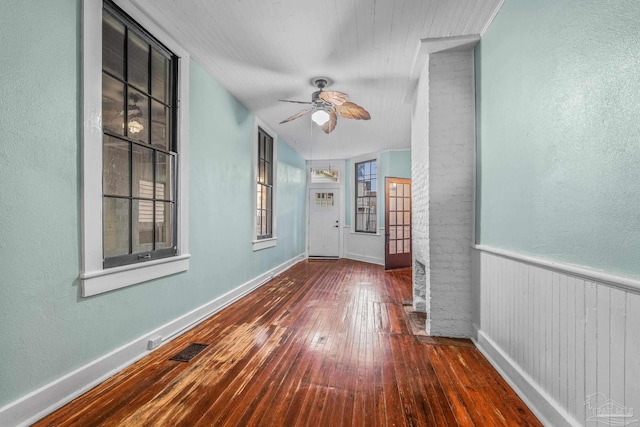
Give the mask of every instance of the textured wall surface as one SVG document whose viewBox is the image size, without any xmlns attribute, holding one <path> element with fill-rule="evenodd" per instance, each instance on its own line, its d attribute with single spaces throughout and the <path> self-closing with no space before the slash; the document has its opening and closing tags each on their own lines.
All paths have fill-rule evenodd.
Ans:
<svg viewBox="0 0 640 427">
<path fill-rule="evenodd" d="M 473 51 L 432 54 L 429 61 L 429 212 L 429 234 L 430 266 L 429 270 L 430 304 L 428 329 L 432 335 L 470 337 L 472 332 L 471 315 L 472 310 L 471 269 L 471 255 L 470 246 L 472 239 L 473 216 L 475 121 L 473 82 Z"/>
<path fill-rule="evenodd" d="M 306 180 L 304 160 L 279 140 L 278 185 L 278 246 L 253 253 L 252 248 L 253 200 L 255 189 L 252 176 L 253 116 L 197 65 L 191 62 L 190 250 L 192 257 L 189 272 L 88 298 L 81 298 L 77 278 L 80 271 L 80 85 L 80 2 L 76 0 L 55 0 L 43 2 L 0 1 L 0 43 L 5 51 L 0 58 L 0 93 L 4 102 L 0 103 L 0 217 L 3 221 L 0 242 L 0 353 L 4 364 L 0 372 L 0 408 L 166 323 L 304 252 Z"/>
<path fill-rule="evenodd" d="M 427 312 L 429 308 L 430 297 L 427 282 L 429 274 L 430 257 L 429 252 L 429 67 L 427 62 L 423 68 L 415 95 L 412 122 L 412 139 L 411 143 L 412 155 L 412 167 L 411 171 L 412 177 L 412 248 L 415 267 L 418 262 L 422 267 L 418 269 L 425 273 L 413 277 L 413 309 L 420 312 Z"/>
<path fill-rule="evenodd" d="M 477 87 L 479 160 L 477 222 L 477 239 L 480 243 L 535 256 L 589 267 L 640 278 L 640 167 L 640 129 L 638 125 L 640 81 L 639 31 L 640 3 L 635 0 L 604 2 L 597 0 L 535 1 L 507 0 L 477 49 Z"/>
</svg>

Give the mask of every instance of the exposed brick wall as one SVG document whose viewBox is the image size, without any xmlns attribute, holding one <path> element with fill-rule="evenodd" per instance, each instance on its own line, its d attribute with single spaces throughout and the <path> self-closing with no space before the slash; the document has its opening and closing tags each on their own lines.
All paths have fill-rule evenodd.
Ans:
<svg viewBox="0 0 640 427">
<path fill-rule="evenodd" d="M 428 79 L 429 67 L 425 66 L 420 77 L 414 102 L 412 121 L 412 203 L 412 249 L 414 260 L 413 293 L 413 302 L 414 310 L 420 312 L 428 312 L 429 289 L 427 285 L 429 274 L 429 151 L 429 85 Z M 417 268 L 421 274 L 415 274 Z"/>
<path fill-rule="evenodd" d="M 472 224 L 473 218 L 475 121 L 473 75 L 473 52 L 466 51 L 431 55 L 429 65 L 430 107 L 429 114 L 430 146 L 429 150 L 430 248 L 430 284 L 431 292 L 430 332 L 435 335 L 454 336 L 472 336 L 471 247 Z"/>
<path fill-rule="evenodd" d="M 417 261 L 425 264 L 426 289 L 422 291 L 419 283 L 414 281 L 414 307 L 416 295 L 424 294 L 426 310 L 428 314 L 427 330 L 430 334 L 438 336 L 461 336 L 468 337 L 472 335 L 471 243 L 474 213 L 473 199 L 474 191 L 473 185 L 475 132 L 474 121 L 473 52 L 467 51 L 435 54 L 431 55 L 423 73 L 418 89 L 414 111 L 412 139 L 412 173 L 414 197 L 414 256 Z"/>
</svg>

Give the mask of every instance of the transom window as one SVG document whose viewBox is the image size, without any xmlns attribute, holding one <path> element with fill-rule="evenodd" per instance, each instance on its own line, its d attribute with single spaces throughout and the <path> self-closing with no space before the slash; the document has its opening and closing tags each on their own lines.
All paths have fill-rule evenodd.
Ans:
<svg viewBox="0 0 640 427">
<path fill-rule="evenodd" d="M 262 128 L 258 127 L 257 174 L 257 194 L 256 227 L 256 238 L 259 240 L 273 237 L 273 161 L 273 145 L 274 141 L 272 137 L 263 130 Z"/>
<path fill-rule="evenodd" d="M 377 163 L 375 159 L 355 164 L 356 177 L 355 188 L 356 188 L 355 195 L 356 198 L 355 203 L 356 208 L 355 219 L 355 231 L 373 233 L 377 232 Z"/>
<path fill-rule="evenodd" d="M 177 57 L 109 1 L 104 2 L 102 32 L 103 47 L 102 52 L 103 206 L 103 255 L 105 268 L 171 256 L 177 254 L 176 235 L 176 169 L 177 155 L 176 132 L 176 107 Z"/>
</svg>

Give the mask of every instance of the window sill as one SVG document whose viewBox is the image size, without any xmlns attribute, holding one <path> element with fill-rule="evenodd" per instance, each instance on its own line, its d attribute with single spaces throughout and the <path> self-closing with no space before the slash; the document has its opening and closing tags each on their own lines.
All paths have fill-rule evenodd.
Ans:
<svg viewBox="0 0 640 427">
<path fill-rule="evenodd" d="M 176 256 L 148 262 L 81 273 L 79 277 L 81 281 L 82 291 L 82 297 L 88 297 L 144 282 L 174 274 L 188 270 L 190 254 Z"/>
<path fill-rule="evenodd" d="M 253 243 L 253 251 L 257 251 L 268 248 L 277 246 L 276 245 L 277 237 L 276 237 L 271 238 L 258 240 L 254 240 Z"/>
</svg>

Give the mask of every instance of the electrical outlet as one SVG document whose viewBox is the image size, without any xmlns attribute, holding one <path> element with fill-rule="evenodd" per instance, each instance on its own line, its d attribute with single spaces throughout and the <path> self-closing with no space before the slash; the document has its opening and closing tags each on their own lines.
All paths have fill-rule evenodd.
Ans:
<svg viewBox="0 0 640 427">
<path fill-rule="evenodd" d="M 149 339 L 147 347 L 148 350 L 152 350 L 158 347 L 162 342 L 162 337 L 160 336 L 154 336 Z"/>
</svg>

